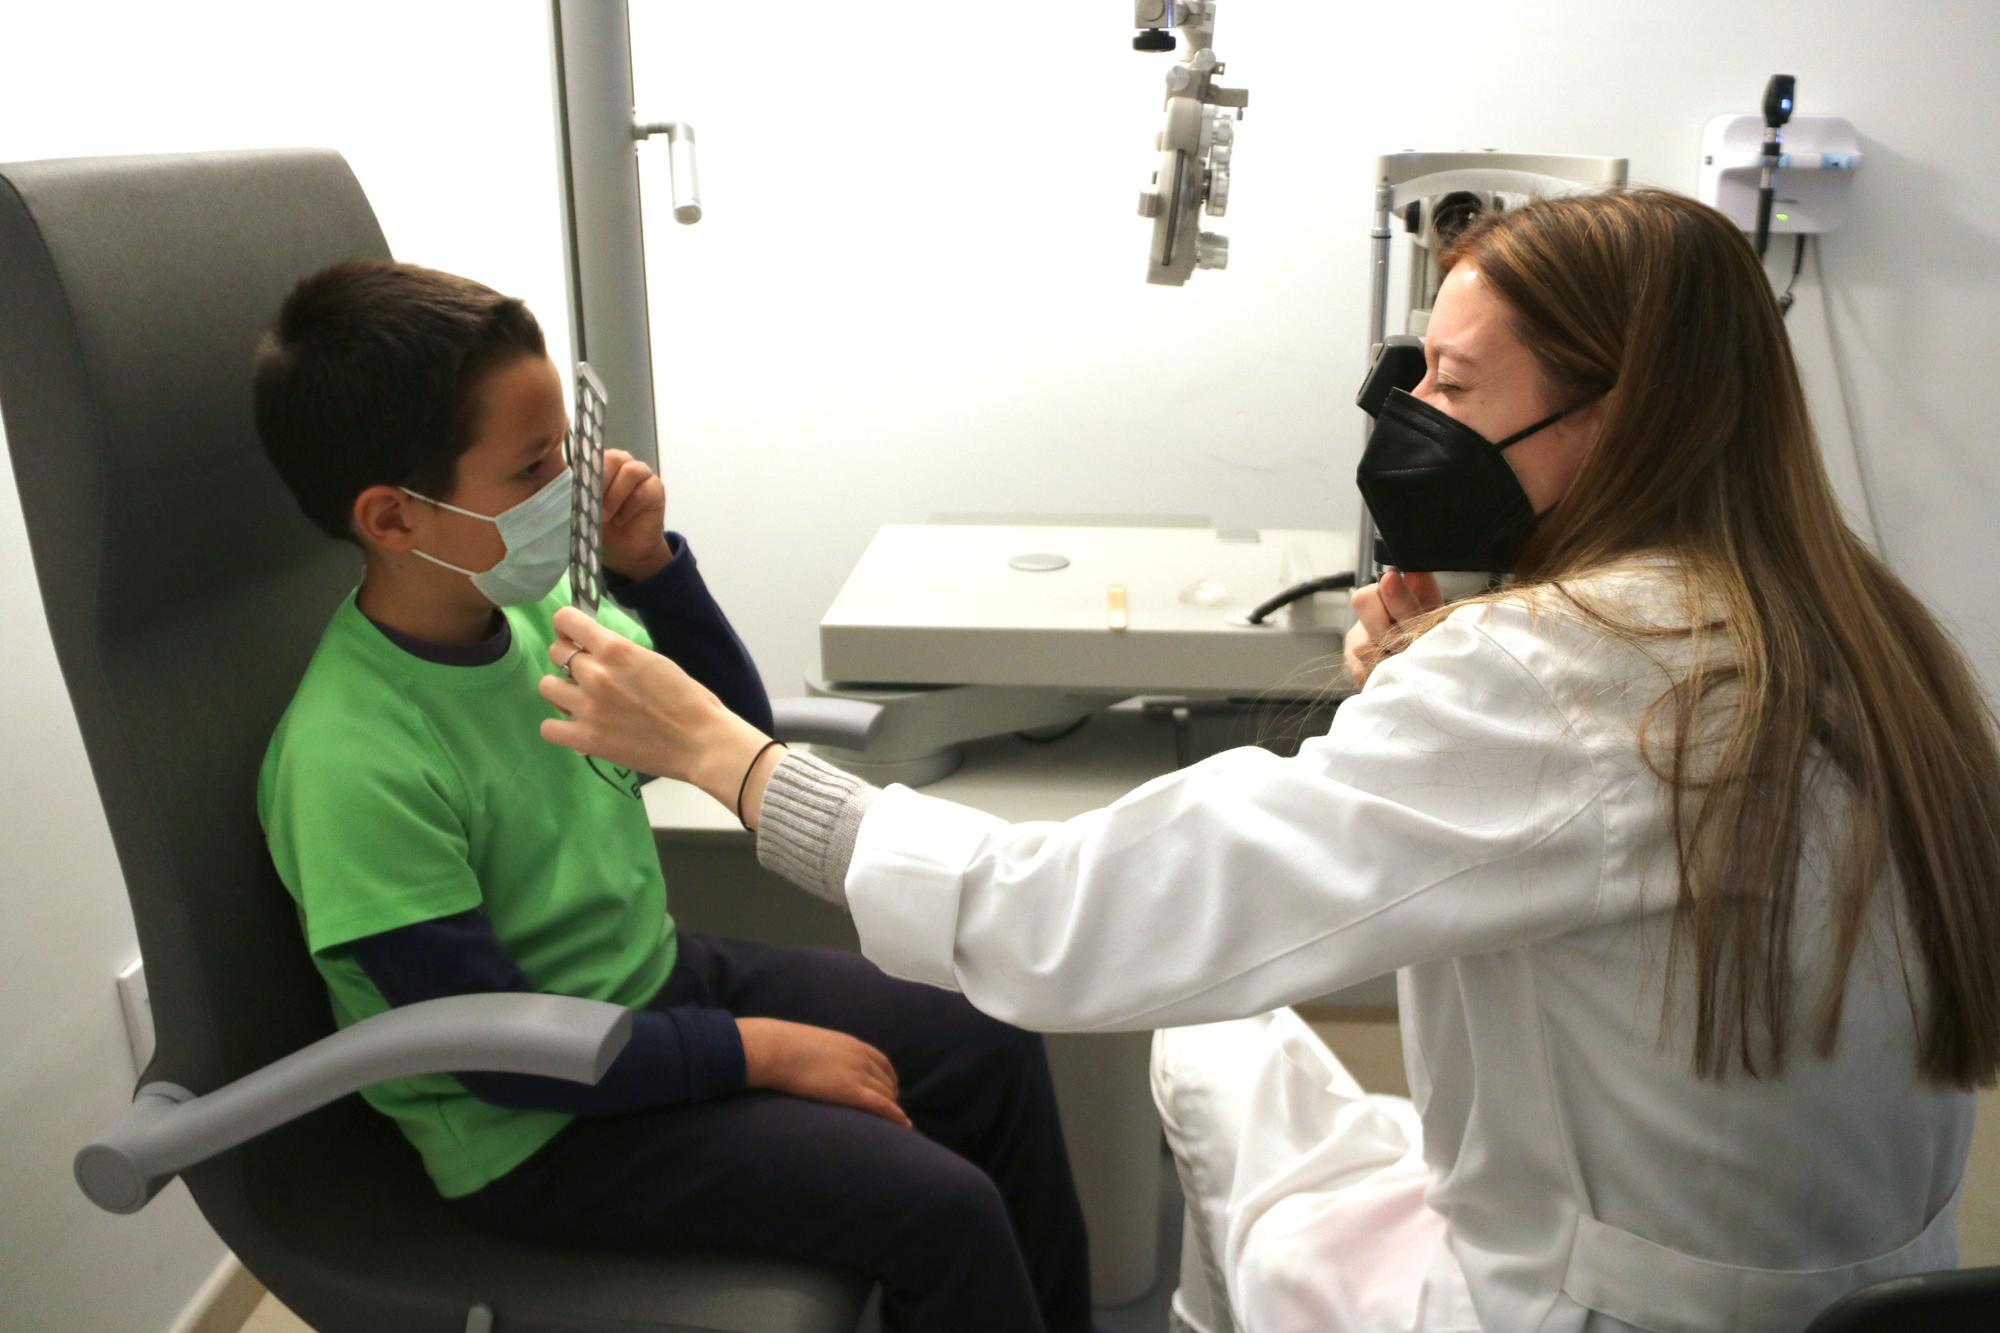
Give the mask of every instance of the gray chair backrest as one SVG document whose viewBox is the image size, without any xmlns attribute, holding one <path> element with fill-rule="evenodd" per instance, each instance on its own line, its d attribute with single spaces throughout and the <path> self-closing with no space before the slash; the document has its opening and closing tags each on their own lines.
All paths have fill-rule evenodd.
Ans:
<svg viewBox="0 0 2000 1333">
<path fill-rule="evenodd" d="M 146 1076 L 205 1093 L 330 1032 L 329 1006 L 254 817 L 255 780 L 263 751 L 328 618 L 359 573 L 359 553 L 324 536 L 302 516 L 256 443 L 250 395 L 252 349 L 296 280 L 342 258 L 389 256 L 370 206 L 345 162 L 332 151 L 270 151 L 0 165 L 0 404 L 50 628 L 126 880 L 153 1002 L 158 1049 Z M 509 1333 L 640 1329 L 851 1330 L 869 1284 L 853 1274 L 746 1256 L 633 1254 L 549 1248 L 473 1231 L 444 1206 L 389 1123 L 350 1097 L 183 1174 L 205 1216 L 254 1274 L 318 1329 L 394 1333 L 462 1329 L 474 1303 L 493 1305 Z"/>
<path fill-rule="evenodd" d="M 330 151 L 258 152 L 34 162 L 0 167 L 0 402 L 48 621 L 127 883 L 154 1009 L 158 1047 L 147 1076 L 206 1092 L 332 1030 L 326 997 L 302 949 L 297 920 L 273 870 L 253 811 L 260 756 L 331 611 L 356 578 L 359 556 L 311 527 L 267 463 L 255 436 L 250 399 L 251 352 L 298 278 L 341 259 L 390 253 L 367 200 L 342 157 Z M 244 1188 L 235 1154 L 189 1178 L 210 1214 Z"/>
<path fill-rule="evenodd" d="M 299 946 L 299 928 L 271 866 L 254 814 L 255 777 L 264 747 L 333 608 L 355 580 L 359 558 L 308 524 L 261 453 L 252 422 L 249 367 L 256 342 L 299 277 L 345 257 L 389 255 L 373 213 L 346 163 L 333 152 L 253 152 L 32 163 L 0 168 L 0 400 L 49 624 L 127 881 L 159 1031 L 153 1076 L 205 1091 L 330 1031 L 326 998 Z"/>
</svg>

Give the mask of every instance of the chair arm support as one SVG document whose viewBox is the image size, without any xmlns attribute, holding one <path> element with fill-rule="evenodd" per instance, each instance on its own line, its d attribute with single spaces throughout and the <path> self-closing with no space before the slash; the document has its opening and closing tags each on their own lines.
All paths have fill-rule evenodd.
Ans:
<svg viewBox="0 0 2000 1333">
<path fill-rule="evenodd" d="M 393 1009 L 358 1022 L 201 1097 L 171 1083 L 149 1083 L 139 1090 L 131 1107 L 75 1157 L 74 1173 L 85 1195 L 108 1212 L 135 1213 L 181 1171 L 359 1089 L 388 1080 L 430 1073 L 497 1072 L 541 1075 L 594 1085 L 629 1040 L 633 1015 L 620 1005 L 556 995 L 498 993 L 447 997 Z"/>
<path fill-rule="evenodd" d="M 792 697 L 772 701 L 775 734 L 778 739 L 791 742 L 832 746 L 855 751 L 865 750 L 881 729 L 886 714 L 882 705 L 858 700 L 823 697 Z"/>
</svg>

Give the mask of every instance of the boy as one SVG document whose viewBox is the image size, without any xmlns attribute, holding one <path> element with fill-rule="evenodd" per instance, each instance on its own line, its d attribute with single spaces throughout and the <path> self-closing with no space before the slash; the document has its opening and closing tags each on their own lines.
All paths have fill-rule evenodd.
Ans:
<svg viewBox="0 0 2000 1333">
<path fill-rule="evenodd" d="M 566 566 L 569 511 L 564 384 L 526 307 L 468 280 L 408 265 L 357 260 L 309 277 L 294 290 L 255 356 L 255 418 L 265 450 L 310 519 L 363 551 L 363 581 L 335 614 L 269 747 L 259 780 L 258 813 L 341 1026 L 394 1006 L 456 993 L 541 990 L 617 1002 L 637 1011 L 632 1041 L 597 1087 L 527 1076 L 471 1073 L 397 1080 L 364 1092 L 415 1145 L 440 1192 L 479 1225 L 573 1244 L 728 1246 L 858 1268 L 883 1282 L 890 1327 L 960 1331 L 1088 1328 L 1088 1273 L 1083 1229 L 1040 1044 L 941 991 L 889 979 L 857 956 L 677 933 L 669 913 L 653 838 L 634 774 L 542 742 L 537 725 L 551 713 L 538 694 Z M 771 712 L 751 659 L 704 586 L 686 543 L 664 529 L 665 487 L 641 462 L 606 452 L 604 560 L 609 590 L 641 623 L 604 604 L 606 623 L 665 649 L 739 714 L 768 730 Z"/>
</svg>

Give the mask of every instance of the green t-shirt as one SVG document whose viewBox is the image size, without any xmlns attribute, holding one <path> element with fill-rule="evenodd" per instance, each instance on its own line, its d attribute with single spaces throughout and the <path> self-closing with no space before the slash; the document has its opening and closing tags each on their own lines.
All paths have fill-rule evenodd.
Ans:
<svg viewBox="0 0 2000 1333">
<path fill-rule="evenodd" d="M 453 666 L 424 661 L 394 644 L 359 611 L 354 594 L 336 611 L 268 748 L 260 773 L 258 810 L 278 873 L 298 905 L 306 943 L 329 990 L 336 1023 L 342 1028 L 390 1007 L 342 945 L 398 927 L 483 907 L 500 942 L 538 990 L 641 1007 L 654 997 L 675 964 L 676 941 L 653 837 L 634 774 L 541 740 L 538 724 L 557 713 L 537 694 L 538 679 L 548 673 L 553 611 L 569 602 L 566 583 L 542 603 L 505 609 L 512 641 L 504 658 L 483 666 Z M 478 1099 L 447 1074 L 394 1080 L 363 1090 L 368 1102 L 395 1119 L 445 1197 L 468 1195 L 517 1166 L 571 1120 L 565 1112 L 507 1109 Z M 599 614 L 606 625 L 649 645 L 642 627 L 606 602 Z"/>
</svg>

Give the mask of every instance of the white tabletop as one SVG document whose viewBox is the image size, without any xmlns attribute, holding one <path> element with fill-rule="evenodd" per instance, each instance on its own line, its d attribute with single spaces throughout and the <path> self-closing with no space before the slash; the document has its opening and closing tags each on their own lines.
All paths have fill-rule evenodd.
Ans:
<svg viewBox="0 0 2000 1333">
<path fill-rule="evenodd" d="M 1347 568 L 1356 545 L 1352 533 L 1299 529 L 1220 531 L 1212 528 L 893 524 L 879 529 L 820 622 L 820 675 L 834 681 L 1034 687 L 1126 697 L 1147 694 L 1253 694 L 1315 662 L 1338 654 L 1352 614 L 1345 592 L 1298 602 L 1260 627 L 1243 624 L 1243 616 L 1275 593 Z"/>
</svg>

